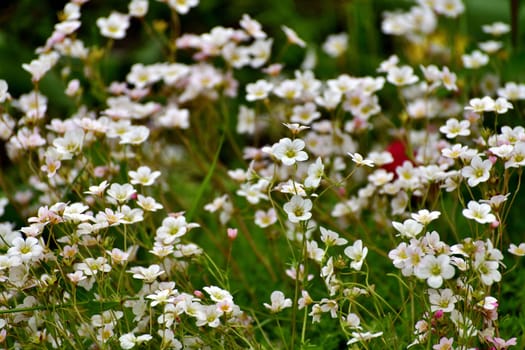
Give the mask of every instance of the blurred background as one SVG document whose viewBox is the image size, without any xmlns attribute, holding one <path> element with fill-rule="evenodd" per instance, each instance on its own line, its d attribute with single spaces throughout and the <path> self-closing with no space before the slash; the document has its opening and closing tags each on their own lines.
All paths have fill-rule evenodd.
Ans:
<svg viewBox="0 0 525 350">
<path fill-rule="evenodd" d="M 416 1 L 400 0 L 243 0 L 201 0 L 199 6 L 181 18 L 182 32 L 201 34 L 218 25 L 238 27 L 238 22 L 244 12 L 261 22 L 268 34 L 276 39 L 273 46 L 277 48 L 286 41 L 280 28 L 284 24 L 292 28 L 319 54 L 321 44 L 330 33 L 349 32 L 349 49 L 344 62 L 337 62 L 339 72 L 342 66 L 350 73 L 356 75 L 372 74 L 378 63 L 394 51 L 395 38 L 381 34 L 380 27 L 383 12 L 412 7 Z M 32 0 L 0 0 L 0 77 L 8 81 L 11 94 L 17 96 L 32 89 L 29 74 L 21 69 L 21 64 L 35 58 L 34 48 L 44 45 L 57 20 L 57 15 L 63 8 L 66 2 L 57 0 L 38 1 Z M 515 52 L 502 73 L 502 79 L 525 80 L 525 7 L 521 0 L 463 0 L 468 11 L 457 20 L 450 20 L 459 30 L 459 35 L 468 37 L 467 50 L 475 47 L 478 41 L 490 39 L 481 30 L 481 25 L 499 21 L 511 23 L 513 17 L 519 28 L 513 28 Z M 116 43 L 116 53 L 120 52 L 110 64 L 112 68 L 107 79 L 121 79 L 132 63 L 138 61 L 150 63 L 164 60 L 160 43 L 148 37 L 138 20 L 133 20 L 126 39 Z M 106 40 L 98 34 L 98 28 L 95 24 L 96 18 L 107 15 L 113 10 L 126 12 L 128 1 L 90 0 L 82 8 L 83 24 L 78 35 L 89 45 L 105 45 Z M 58 73 L 48 75 L 41 84 L 43 92 L 61 103 L 67 104 L 67 98 L 55 88 L 61 83 Z M 147 20 L 157 19 L 170 20 L 166 5 L 156 1 L 151 1 Z M 286 51 L 285 61 L 296 66 L 304 59 L 304 50 L 292 48 Z M 324 64 L 315 68 L 318 76 L 328 76 L 336 71 L 329 60 L 318 60 Z M 512 36 L 506 36 L 510 42 Z"/>
</svg>

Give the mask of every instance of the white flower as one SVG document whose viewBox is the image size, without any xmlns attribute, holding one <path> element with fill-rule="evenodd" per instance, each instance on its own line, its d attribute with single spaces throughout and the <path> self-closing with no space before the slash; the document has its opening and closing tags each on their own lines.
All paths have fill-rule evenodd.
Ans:
<svg viewBox="0 0 525 350">
<path fill-rule="evenodd" d="M 347 345 L 351 345 L 351 344 L 364 341 L 368 341 L 374 338 L 379 337 L 383 335 L 383 332 L 372 333 L 370 332 L 353 332 L 351 333 L 352 337 L 347 343 Z"/>
<path fill-rule="evenodd" d="M 440 310 L 444 312 L 450 312 L 455 309 L 455 304 L 458 300 L 454 294 L 452 290 L 447 288 L 448 289 L 442 289 L 438 290 L 428 289 L 429 297 L 429 301 L 431 305 L 431 311 L 434 312 Z"/>
<path fill-rule="evenodd" d="M 491 223 L 496 221 L 496 217 L 491 213 L 491 209 L 490 205 L 483 203 L 481 204 L 475 201 L 469 201 L 468 208 L 463 209 L 462 213 L 466 218 L 474 220 L 482 224 L 487 223 Z"/>
<path fill-rule="evenodd" d="M 126 35 L 126 31 L 129 26 L 129 16 L 121 13 L 116 12 L 112 12 L 109 17 L 105 18 L 103 17 L 97 19 L 96 23 L 100 30 L 102 35 L 109 38 L 116 39 L 123 39 Z"/>
<path fill-rule="evenodd" d="M 93 276 L 98 274 L 98 272 L 107 272 L 111 271 L 111 266 L 107 263 L 107 259 L 103 257 L 97 257 L 96 259 L 92 258 L 86 258 L 82 263 L 78 263 L 74 265 L 75 270 L 82 271 L 84 275 L 89 276 Z"/>
<path fill-rule="evenodd" d="M 365 258 L 368 252 L 368 248 L 363 246 L 362 240 L 356 240 L 353 245 L 345 248 L 344 253 L 348 257 L 353 260 L 350 265 L 350 267 L 358 271 L 360 271 Z"/>
<path fill-rule="evenodd" d="M 129 171 L 128 173 L 131 180 L 130 183 L 133 184 L 139 184 L 143 186 L 149 186 L 153 184 L 157 178 L 161 175 L 160 171 L 154 171 L 152 172 L 150 168 L 146 166 L 141 166 L 135 171 Z"/>
<path fill-rule="evenodd" d="M 5 211 L 5 208 L 9 202 L 7 198 L 0 198 L 0 217 L 4 215 Z"/>
<path fill-rule="evenodd" d="M 108 196 L 109 196 L 115 200 L 120 203 L 123 203 L 129 200 L 136 192 L 132 185 L 127 183 L 122 185 L 121 185 L 117 183 L 113 183 L 107 191 Z"/>
<path fill-rule="evenodd" d="M 274 291 L 271 295 L 271 305 L 266 303 L 262 304 L 273 313 L 276 313 L 281 311 L 286 308 L 288 308 L 292 306 L 292 300 L 289 298 L 285 298 L 285 296 L 283 292 L 279 291 Z"/>
<path fill-rule="evenodd" d="M 265 80 L 260 79 L 254 83 L 249 83 L 246 87 L 247 96 L 246 94 L 246 100 L 249 101 L 261 100 L 267 98 L 269 93 L 273 90 L 274 85 L 270 83 Z"/>
<path fill-rule="evenodd" d="M 180 14 L 186 14 L 189 12 L 190 8 L 195 7 L 199 4 L 199 0 L 168 0 L 168 5 L 175 10 Z"/>
<path fill-rule="evenodd" d="M 454 18 L 458 16 L 465 11 L 465 7 L 462 0 L 435 0 L 435 9 L 437 13 L 445 15 L 446 17 L 450 17 Z"/>
<path fill-rule="evenodd" d="M 424 225 L 428 224 L 432 221 L 436 220 L 442 214 L 438 211 L 434 211 L 430 212 L 425 209 L 423 209 L 418 211 L 418 213 L 412 213 L 411 216 L 413 219 L 419 222 Z"/>
<path fill-rule="evenodd" d="M 446 89 L 455 91 L 458 90 L 456 83 L 457 77 L 455 73 L 451 72 L 450 72 L 449 68 L 445 66 L 442 70 L 441 73 L 441 80 Z"/>
<path fill-rule="evenodd" d="M 318 157 L 315 162 L 316 163 L 309 164 L 307 172 L 307 176 L 304 181 L 304 186 L 307 188 L 317 188 L 319 185 L 324 173 L 324 165 L 320 157 Z"/>
<path fill-rule="evenodd" d="M 424 226 L 420 223 L 412 219 L 407 219 L 402 223 L 394 221 L 392 222 L 392 226 L 398 231 L 401 237 L 410 238 L 414 238 L 423 230 Z"/>
<path fill-rule="evenodd" d="M 310 211 L 311 211 L 312 207 L 312 201 L 309 199 L 304 199 L 298 195 L 294 195 L 289 202 L 285 203 L 283 207 L 284 211 L 287 213 L 289 221 L 293 223 L 297 223 L 301 221 L 305 221 L 310 219 L 312 215 Z"/>
<path fill-rule="evenodd" d="M 325 228 L 321 226 L 320 228 L 321 236 L 321 240 L 327 247 L 332 246 L 337 246 L 344 245 L 348 242 L 346 239 L 339 237 L 339 234 L 331 230 Z"/>
<path fill-rule="evenodd" d="M 480 278 L 483 284 L 487 286 L 491 285 L 495 282 L 501 281 L 501 274 L 498 270 L 499 265 L 498 261 L 490 260 L 486 259 L 482 254 L 476 254 L 474 261 L 474 269 L 480 274 Z"/>
<path fill-rule="evenodd" d="M 8 85 L 6 81 L 2 79 L 0 79 L 0 103 L 4 103 L 6 100 L 10 98 L 10 95 L 8 91 Z"/>
<path fill-rule="evenodd" d="M 27 262 L 36 261 L 43 257 L 43 248 L 40 244 L 39 240 L 33 237 L 28 237 L 24 239 L 20 237 L 16 237 L 12 242 L 12 247 L 9 248 L 7 252 L 8 256 L 20 258 L 22 262 Z"/>
<path fill-rule="evenodd" d="M 314 120 L 318 119 L 322 116 L 316 109 L 315 104 L 309 102 L 304 105 L 298 105 L 293 108 L 293 113 L 290 119 L 290 121 L 295 123 L 299 123 L 303 125 L 307 125 L 311 124 Z"/>
<path fill-rule="evenodd" d="M 164 243 L 165 244 L 171 244 L 176 241 L 187 233 L 188 229 L 188 224 L 184 216 L 173 217 L 169 216 L 164 219 L 161 226 L 157 229 L 156 234 L 157 235 L 156 240 Z"/>
<path fill-rule="evenodd" d="M 255 224 L 261 228 L 265 228 L 273 224 L 277 221 L 277 216 L 276 212 L 274 208 L 271 208 L 266 212 L 262 210 L 257 210 L 255 214 Z"/>
<path fill-rule="evenodd" d="M 133 126 L 126 132 L 120 136 L 121 139 L 119 143 L 122 144 L 130 144 L 137 145 L 142 143 L 149 137 L 150 131 L 148 127 L 141 125 L 137 126 Z"/>
<path fill-rule="evenodd" d="M 490 96 L 486 96 L 482 98 L 474 98 L 469 101 L 469 106 L 465 107 L 465 110 L 471 110 L 478 113 L 493 111 L 494 111 L 495 107 L 495 102 Z"/>
<path fill-rule="evenodd" d="M 329 56 L 334 57 L 338 57 L 342 55 L 347 49 L 348 45 L 348 33 L 340 33 L 338 34 L 329 35 L 325 42 L 323 44 L 322 48 Z"/>
<path fill-rule="evenodd" d="M 514 244 L 510 244 L 508 251 L 512 254 L 518 256 L 525 256 L 525 243 L 520 243 L 518 247 Z"/>
<path fill-rule="evenodd" d="M 131 349 L 136 346 L 134 345 L 139 345 L 148 341 L 152 339 L 152 336 L 148 334 L 144 334 L 137 337 L 132 333 L 126 333 L 119 338 L 120 345 L 122 349 Z"/>
<path fill-rule="evenodd" d="M 283 81 L 273 90 L 274 94 L 284 99 L 293 100 L 298 98 L 301 96 L 303 88 L 302 85 L 295 80 L 288 79 Z"/>
<path fill-rule="evenodd" d="M 388 71 L 387 76 L 387 81 L 394 85 L 398 86 L 409 85 L 415 83 L 420 79 L 413 73 L 413 68 L 409 66 L 404 66 L 400 67 L 394 66 Z"/>
<path fill-rule="evenodd" d="M 507 99 L 503 97 L 498 97 L 500 98 L 497 98 L 494 104 L 494 111 L 499 114 L 503 114 L 507 112 L 509 108 L 510 109 L 513 109 L 513 105 Z"/>
<path fill-rule="evenodd" d="M 220 288 L 216 286 L 206 286 L 202 288 L 209 294 L 211 299 L 215 302 L 220 302 L 226 300 L 233 300 L 233 297 L 229 291 Z"/>
<path fill-rule="evenodd" d="M 144 196 L 139 194 L 137 198 L 137 205 L 141 207 L 143 210 L 148 211 L 154 212 L 158 210 L 163 208 L 163 206 L 159 203 L 152 197 Z"/>
<path fill-rule="evenodd" d="M 164 274 L 164 272 L 159 265 L 155 264 L 151 265 L 147 268 L 140 266 L 133 267 L 129 270 L 126 272 L 133 273 L 133 278 L 138 279 L 144 280 L 145 283 L 151 283 L 156 280 L 157 277 L 163 274 Z"/>
<path fill-rule="evenodd" d="M 62 216 L 65 221 L 71 221 L 75 222 L 86 221 L 92 218 L 92 216 L 91 215 L 83 214 L 89 207 L 81 203 L 74 203 L 67 205 L 64 209 Z"/>
<path fill-rule="evenodd" d="M 352 159 L 353 162 L 360 166 L 363 166 L 374 167 L 374 161 L 369 159 L 364 159 L 361 154 L 357 153 L 349 153 L 351 152 L 347 153 Z"/>
<path fill-rule="evenodd" d="M 273 155 L 285 165 L 289 166 L 294 164 L 299 161 L 304 161 L 308 159 L 308 154 L 303 150 L 305 146 L 305 142 L 300 139 L 296 139 L 292 140 L 288 138 L 283 138 L 277 143 L 272 146 L 271 153 Z"/>
<path fill-rule="evenodd" d="M 79 153 L 82 149 L 83 142 L 84 138 L 84 133 L 82 129 L 73 129 L 67 131 L 63 137 L 57 138 L 53 140 L 53 145 L 61 156 L 61 159 L 71 159 L 73 155 Z"/>
<path fill-rule="evenodd" d="M 202 305 L 200 312 L 197 313 L 196 318 L 197 318 L 196 325 L 199 327 L 206 325 L 212 328 L 217 328 L 220 324 L 220 318 L 223 314 L 223 311 L 215 305 Z"/>
<path fill-rule="evenodd" d="M 346 318 L 347 319 L 343 319 L 344 324 L 350 328 L 356 329 L 360 330 L 362 328 L 360 325 L 360 320 L 359 316 L 353 313 L 349 313 Z"/>
<path fill-rule="evenodd" d="M 443 280 L 451 279 L 454 275 L 455 271 L 453 266 L 450 263 L 450 257 L 442 254 L 437 257 L 431 255 L 427 255 L 422 258 L 420 264 L 414 268 L 414 272 L 417 277 L 421 279 L 426 279 L 427 283 L 430 287 L 435 289 L 440 288 L 443 283 Z"/>
<path fill-rule="evenodd" d="M 454 138 L 458 136 L 466 136 L 470 135 L 470 122 L 467 120 L 458 121 L 457 119 L 452 118 L 447 120 L 446 125 L 440 127 L 440 132 L 446 135 L 447 138 Z"/>
<path fill-rule="evenodd" d="M 490 171 L 492 167 L 492 164 L 490 160 L 483 160 L 478 156 L 474 156 L 471 161 L 470 165 L 465 167 L 461 171 L 461 175 L 466 178 L 469 186 L 472 187 L 478 186 L 477 185 L 482 182 L 486 182 L 490 176 Z"/>
<path fill-rule="evenodd" d="M 489 60 L 489 57 L 478 50 L 474 50 L 470 55 L 466 54 L 461 56 L 463 63 L 464 67 L 470 69 L 474 69 L 479 68 L 487 64 Z"/>
<path fill-rule="evenodd" d="M 511 29 L 509 25 L 505 23 L 501 22 L 496 22 L 489 25 L 483 25 L 482 28 L 483 32 L 486 33 L 496 36 L 499 36 L 508 33 Z"/>
</svg>

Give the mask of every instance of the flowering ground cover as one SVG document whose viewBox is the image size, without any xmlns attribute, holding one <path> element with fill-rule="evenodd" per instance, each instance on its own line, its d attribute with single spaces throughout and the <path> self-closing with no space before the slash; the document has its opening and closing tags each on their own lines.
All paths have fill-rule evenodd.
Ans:
<svg viewBox="0 0 525 350">
<path fill-rule="evenodd" d="M 213 0 L 132 0 L 122 4 L 100 6 L 87 0 L 72 0 L 64 5 L 29 62 L 19 62 L 30 87 L 21 92 L 19 80 L 0 79 L 0 137 L 2 141 L 0 183 L 0 347 L 8 349 L 407 349 L 504 349 L 525 347 L 524 238 L 522 172 L 525 162 L 525 71 L 518 27 L 520 7 L 512 0 L 510 16 L 474 26 L 466 20 L 477 10 L 473 3 L 460 0 L 424 0 L 400 2 L 363 1 L 335 2 L 328 18 L 336 18 L 341 8 L 348 18 L 317 42 L 307 40 L 293 22 L 275 23 L 263 12 L 260 19 L 248 9 L 231 23 L 206 27 Z M 185 20 L 194 13 L 204 17 L 198 22 Z M 310 28 L 313 38 L 321 34 Z"/>
</svg>

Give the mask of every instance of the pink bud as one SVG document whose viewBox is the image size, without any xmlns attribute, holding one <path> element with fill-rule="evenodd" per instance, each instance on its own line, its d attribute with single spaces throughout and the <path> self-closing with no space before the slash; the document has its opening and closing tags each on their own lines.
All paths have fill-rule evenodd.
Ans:
<svg viewBox="0 0 525 350">
<path fill-rule="evenodd" d="M 227 234 L 229 239 L 233 240 L 237 237 L 238 231 L 236 228 L 228 228 L 227 230 Z"/>
<path fill-rule="evenodd" d="M 96 177 L 100 178 L 105 176 L 108 170 L 109 169 L 105 166 L 98 166 L 94 169 L 94 173 L 95 177 Z"/>
<path fill-rule="evenodd" d="M 491 222 L 490 226 L 492 227 L 490 228 L 497 229 L 495 228 L 499 227 L 500 223 L 498 220 L 494 220 L 496 221 Z"/>
<path fill-rule="evenodd" d="M 488 158 L 493 165 L 495 164 L 498 158 L 496 156 L 490 155 Z"/>
<path fill-rule="evenodd" d="M 80 83 L 78 79 L 72 79 L 68 84 L 65 93 L 69 96 L 73 96 L 78 92 L 80 87 Z"/>
<path fill-rule="evenodd" d="M 198 299 L 202 299 L 204 298 L 204 294 L 200 291 L 199 290 L 195 290 L 193 293 L 195 297 L 200 298 Z"/>
<path fill-rule="evenodd" d="M 444 312 L 443 310 L 438 310 L 434 313 L 434 317 L 437 319 L 440 319 L 442 316 L 443 318 Z"/>
</svg>

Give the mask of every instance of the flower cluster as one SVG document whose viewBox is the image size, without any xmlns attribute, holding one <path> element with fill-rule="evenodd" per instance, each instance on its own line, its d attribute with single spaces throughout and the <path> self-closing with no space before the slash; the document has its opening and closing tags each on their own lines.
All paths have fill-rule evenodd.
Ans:
<svg viewBox="0 0 525 350">
<path fill-rule="evenodd" d="M 43 347 L 62 348 L 215 348 L 304 347 L 336 336 L 337 346 L 391 348 L 422 346 L 435 349 L 508 348 L 518 342 L 499 321 L 499 314 L 507 311 L 499 286 L 511 272 L 512 256 L 525 256 L 525 245 L 511 232 L 525 161 L 525 128 L 519 125 L 525 98 L 525 84 L 515 81 L 479 81 L 471 75 L 501 64 L 505 43 L 496 39 L 510 30 L 503 22 L 484 25 L 481 31 L 493 37 L 467 52 L 465 46 L 451 51 L 436 38 L 449 19 L 461 16 L 467 10 L 461 0 L 422 0 L 406 11 L 384 12 L 381 27 L 384 34 L 394 36 L 401 47 L 424 53 L 425 61 L 395 53 L 374 66 L 374 72 L 360 76 L 347 72 L 328 76 L 316 68 L 315 49 L 292 28 L 282 25 L 281 37 L 271 38 L 260 22 L 245 13 L 235 27 L 216 26 L 204 34 L 179 33 L 182 17 L 199 4 L 199 0 L 130 1 L 127 12 L 114 10 L 89 23 L 81 19 L 87 0 L 68 1 L 45 45 L 36 50 L 37 57 L 21 67 L 30 74 L 34 90 L 12 97 L 7 82 L 0 79 L 0 134 L 11 166 L 0 177 L 4 197 L 0 202 L 0 276 L 0 346 L 7 348 Z M 139 27 L 159 38 L 169 56 L 155 62 L 131 64 L 116 81 L 108 81 L 102 72 L 103 60 L 115 54 L 114 41 L 124 41 Z M 65 95 L 75 101 L 75 111 L 60 115 L 53 107 L 54 102 L 39 86 L 43 78 L 54 69 L 62 73 Z M 320 47 L 326 59 L 344 63 L 353 33 L 330 34 Z M 273 46 L 307 52 L 301 68 L 287 66 Z M 103 49 L 82 42 L 80 26 L 92 26 L 107 44 Z M 150 6 L 161 6 L 171 13 L 174 29 L 167 29 L 150 14 Z M 404 326 L 404 336 L 393 324 Z"/>
</svg>

